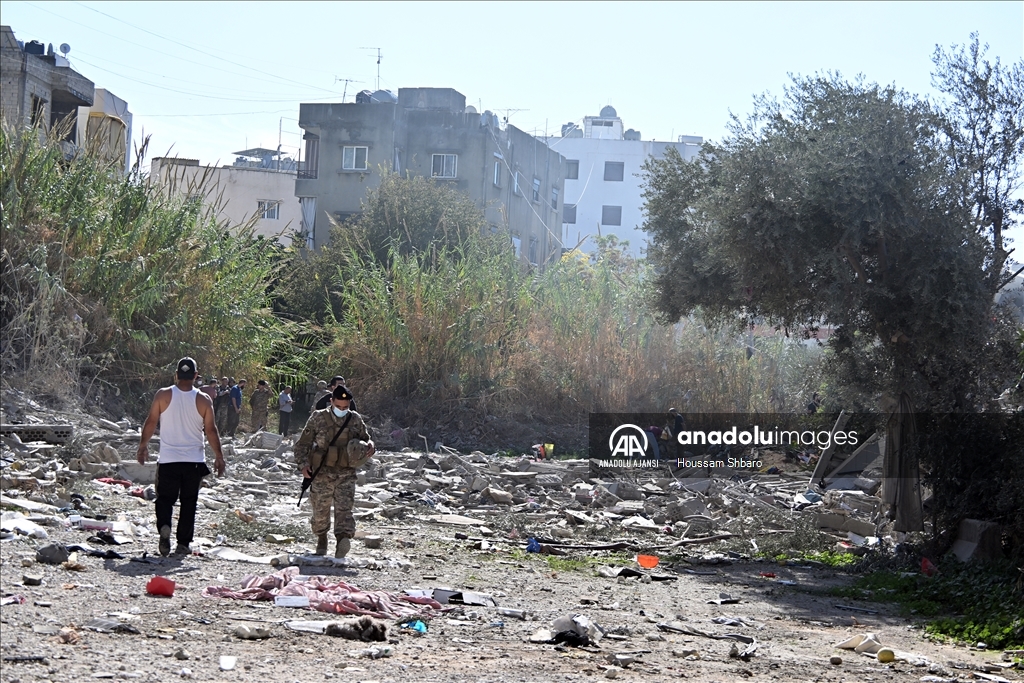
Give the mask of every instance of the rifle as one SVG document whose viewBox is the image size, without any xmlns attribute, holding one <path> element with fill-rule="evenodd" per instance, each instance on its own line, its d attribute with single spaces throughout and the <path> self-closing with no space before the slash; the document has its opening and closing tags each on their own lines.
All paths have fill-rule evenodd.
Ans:
<svg viewBox="0 0 1024 683">
<path fill-rule="evenodd" d="M 305 493 L 310 487 L 315 478 L 326 463 L 327 458 L 325 454 L 319 467 L 314 471 L 310 477 L 304 477 L 301 486 L 300 495 L 296 506 L 300 508 L 302 499 Z M 347 426 L 352 414 L 350 411 L 338 432 L 328 445 L 328 450 L 332 447 L 337 439 Z"/>
</svg>

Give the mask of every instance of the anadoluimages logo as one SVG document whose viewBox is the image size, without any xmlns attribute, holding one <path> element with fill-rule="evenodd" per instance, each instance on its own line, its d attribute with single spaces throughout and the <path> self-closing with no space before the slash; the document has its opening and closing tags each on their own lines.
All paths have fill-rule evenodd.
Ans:
<svg viewBox="0 0 1024 683">
<path fill-rule="evenodd" d="M 621 425 L 613 430 L 609 438 L 610 457 L 644 457 L 648 447 L 648 439 L 647 432 L 636 425 L 627 423 Z"/>
</svg>

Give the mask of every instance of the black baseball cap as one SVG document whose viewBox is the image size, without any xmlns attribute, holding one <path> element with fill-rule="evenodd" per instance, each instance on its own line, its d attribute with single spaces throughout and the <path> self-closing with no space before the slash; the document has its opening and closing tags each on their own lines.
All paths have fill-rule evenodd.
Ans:
<svg viewBox="0 0 1024 683">
<path fill-rule="evenodd" d="M 351 401 L 353 397 L 350 391 L 346 387 L 342 386 L 338 386 L 333 390 L 332 397 L 335 400 L 346 400 Z"/>
<path fill-rule="evenodd" d="M 196 361 L 190 357 L 185 357 L 178 361 L 176 368 L 176 372 L 179 379 L 184 380 L 191 380 L 195 378 L 196 372 Z"/>
</svg>

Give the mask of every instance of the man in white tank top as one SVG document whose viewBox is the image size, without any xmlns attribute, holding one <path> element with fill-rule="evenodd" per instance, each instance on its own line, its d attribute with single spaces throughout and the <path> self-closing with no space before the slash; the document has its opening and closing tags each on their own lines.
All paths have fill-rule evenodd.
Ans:
<svg viewBox="0 0 1024 683">
<path fill-rule="evenodd" d="M 203 478 L 211 472 L 205 462 L 204 433 L 215 455 L 215 468 L 218 476 L 222 476 L 226 470 L 216 423 L 213 402 L 209 396 L 193 387 L 193 381 L 196 375 L 196 362 L 187 356 L 178 362 L 175 374 L 175 385 L 158 390 L 143 428 L 137 455 L 138 463 L 143 464 L 148 460 L 148 444 L 159 424 L 161 433 L 156 482 L 156 514 L 159 533 L 159 551 L 162 556 L 170 555 L 170 539 L 173 505 L 180 498 L 175 554 L 190 555 L 190 544 L 193 540 L 199 489 Z"/>
</svg>

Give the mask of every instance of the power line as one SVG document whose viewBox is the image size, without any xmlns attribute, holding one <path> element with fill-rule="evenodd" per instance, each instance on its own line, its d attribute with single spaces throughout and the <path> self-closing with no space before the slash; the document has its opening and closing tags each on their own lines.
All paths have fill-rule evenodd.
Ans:
<svg viewBox="0 0 1024 683">
<path fill-rule="evenodd" d="M 200 66 L 206 69 L 218 71 L 243 78 L 255 78 L 255 76 L 225 69 L 208 60 L 202 62 L 185 58 L 181 56 L 159 50 L 150 45 L 141 44 L 127 39 L 119 35 L 112 34 L 85 23 L 75 20 L 78 26 L 133 46 L 142 48 L 151 53 L 157 54 Z M 62 19 L 67 19 L 64 15 L 58 14 L 47 9 L 27 1 L 26 4 L 40 11 Z M 335 91 L 323 89 L 317 86 L 305 86 L 333 93 L 337 95 Z M 293 82 L 299 86 L 303 83 Z M 222 61 L 226 61 L 219 58 L 215 59 Z"/>
<path fill-rule="evenodd" d="M 208 57 L 213 57 L 208 50 L 194 47 L 180 41 L 172 39 L 131 23 L 119 18 L 79 2 L 75 2 L 79 5 L 94 12 L 161 39 L 197 52 Z M 218 57 L 223 61 L 252 71 L 267 76 L 290 83 L 294 83 L 319 90 L 336 94 L 333 90 L 328 89 L 317 86 L 306 84 L 255 68 L 243 63 L 236 62 L 222 57 Z"/>
<path fill-rule="evenodd" d="M 155 84 L 110 70 L 91 63 L 85 60 L 79 58 L 76 61 L 119 77 L 153 88 L 201 98 L 228 101 L 273 103 L 278 102 L 298 102 L 302 100 L 333 99 L 324 97 L 312 98 L 295 97 L 284 99 L 270 99 L 262 98 L 254 99 L 244 98 L 224 97 L 200 93 L 192 92 Z"/>
</svg>

